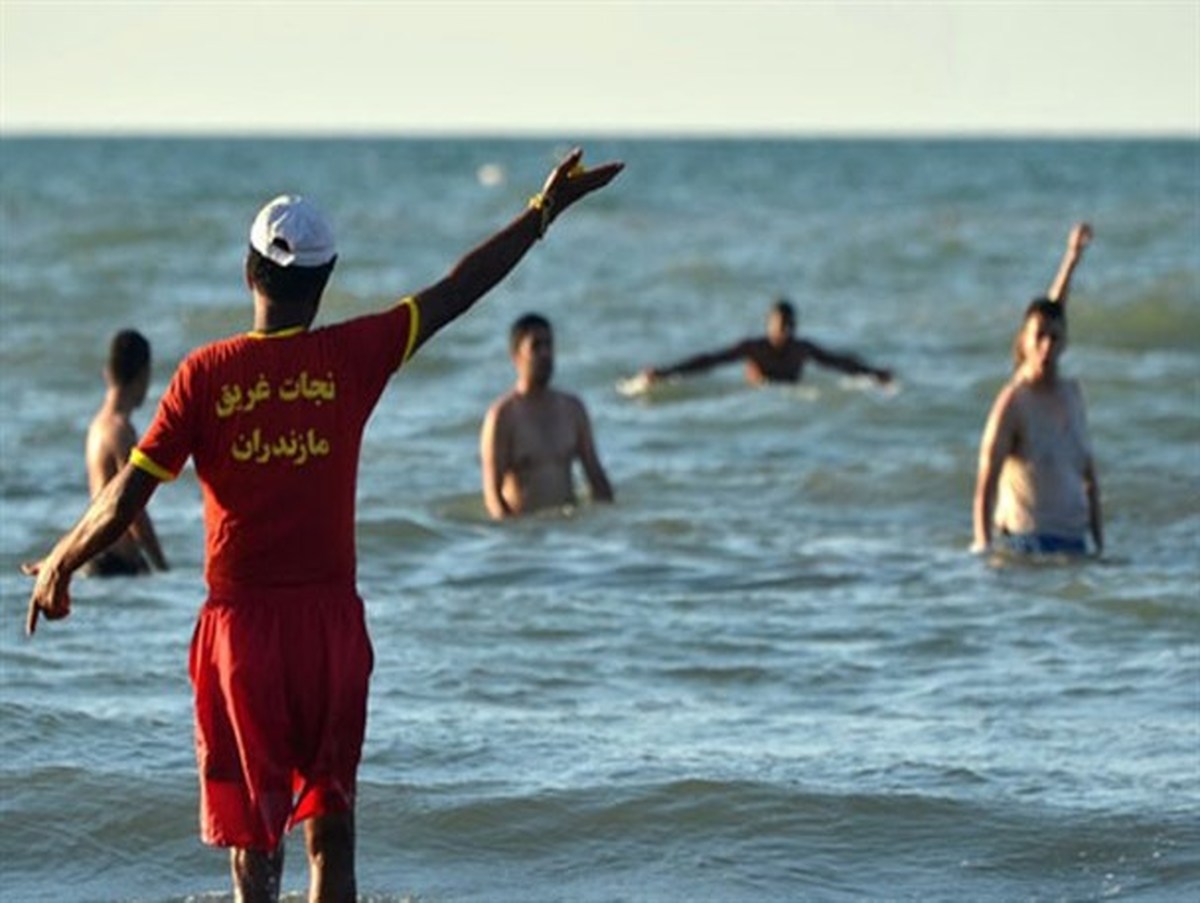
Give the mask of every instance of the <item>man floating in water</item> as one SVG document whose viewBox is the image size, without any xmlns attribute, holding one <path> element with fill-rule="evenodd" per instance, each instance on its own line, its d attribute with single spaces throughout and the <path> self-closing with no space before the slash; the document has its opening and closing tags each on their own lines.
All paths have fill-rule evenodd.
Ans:
<svg viewBox="0 0 1200 903">
<path fill-rule="evenodd" d="M 699 354 L 667 367 L 645 369 L 641 375 L 647 383 L 654 383 L 668 377 L 705 371 L 719 365 L 744 360 L 747 381 L 753 384 L 772 382 L 795 383 L 801 380 L 805 366 L 810 360 L 819 365 L 852 375 L 868 375 L 884 385 L 892 380 L 892 372 L 868 365 L 856 357 L 831 351 L 809 340 L 795 337 L 796 316 L 792 303 L 782 298 L 774 303 L 768 315 L 766 336 L 746 339 L 728 347 Z"/>
</svg>

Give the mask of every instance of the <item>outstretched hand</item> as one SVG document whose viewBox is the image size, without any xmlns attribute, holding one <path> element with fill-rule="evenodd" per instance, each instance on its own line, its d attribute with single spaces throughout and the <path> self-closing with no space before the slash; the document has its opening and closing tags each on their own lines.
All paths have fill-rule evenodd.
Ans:
<svg viewBox="0 0 1200 903">
<path fill-rule="evenodd" d="M 37 581 L 31 594 L 26 623 L 26 633 L 31 636 L 36 630 L 39 615 L 44 615 L 47 620 L 55 620 L 67 617 L 70 613 L 69 579 L 62 579 L 57 569 L 46 566 L 46 559 L 36 562 L 22 563 L 21 570 L 25 575 L 37 577 Z"/>
<path fill-rule="evenodd" d="M 1074 225 L 1069 234 L 1068 243 L 1068 249 L 1076 254 L 1081 253 L 1084 248 L 1089 244 L 1093 236 L 1093 230 L 1089 223 L 1085 222 L 1081 222 Z"/>
<path fill-rule="evenodd" d="M 581 148 L 575 148 L 551 171 L 544 184 L 541 194 L 548 204 L 549 222 L 581 198 L 604 187 L 616 177 L 624 167 L 623 162 L 613 161 L 588 169 L 581 163 L 583 152 Z"/>
</svg>

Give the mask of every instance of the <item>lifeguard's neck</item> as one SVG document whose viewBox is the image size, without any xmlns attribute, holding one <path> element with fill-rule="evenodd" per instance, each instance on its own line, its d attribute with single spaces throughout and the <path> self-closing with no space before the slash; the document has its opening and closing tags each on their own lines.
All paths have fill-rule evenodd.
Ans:
<svg viewBox="0 0 1200 903">
<path fill-rule="evenodd" d="M 268 333 L 297 328 L 309 329 L 317 314 L 317 305 L 300 305 L 280 304 L 267 297 L 260 292 L 254 291 L 254 331 L 262 333 Z"/>
</svg>

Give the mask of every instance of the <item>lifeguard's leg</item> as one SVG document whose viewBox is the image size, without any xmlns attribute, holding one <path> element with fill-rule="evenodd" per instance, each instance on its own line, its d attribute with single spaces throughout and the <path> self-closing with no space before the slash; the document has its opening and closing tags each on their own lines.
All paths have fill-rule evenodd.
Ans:
<svg viewBox="0 0 1200 903">
<path fill-rule="evenodd" d="M 234 889 L 234 903 L 277 903 L 279 898 L 284 856 L 282 843 L 274 852 L 236 848 L 231 850 L 231 867 Z"/>
<path fill-rule="evenodd" d="M 305 824 L 306 839 L 310 868 L 310 880 L 309 903 L 355 903 L 356 897 L 354 816 L 352 811 L 311 817 Z"/>
</svg>

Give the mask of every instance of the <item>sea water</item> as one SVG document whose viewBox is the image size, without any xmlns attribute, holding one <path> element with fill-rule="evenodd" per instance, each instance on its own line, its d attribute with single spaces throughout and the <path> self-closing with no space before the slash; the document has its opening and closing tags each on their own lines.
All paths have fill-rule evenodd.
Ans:
<svg viewBox="0 0 1200 903">
<path fill-rule="evenodd" d="M 374 901 L 517 901 L 1182 900 L 1200 897 L 1200 146 L 1194 141 L 662 141 L 609 139 L 587 142 L 588 161 L 622 158 L 628 167 L 610 189 L 566 214 L 507 281 L 423 349 L 387 390 L 367 432 L 359 485 L 359 574 L 377 657 L 358 803 L 360 899 Z M 175 364 L 192 346 L 250 328 L 251 307 L 241 274 L 249 222 L 262 203 L 285 190 L 313 196 L 336 226 L 341 256 L 318 322 L 369 313 L 440 278 L 460 255 L 517 214 L 568 145 L 554 140 L 4 140 L 0 148 L 0 897 L 15 901 L 227 901 L 226 856 L 198 843 L 187 648 L 203 593 L 201 503 L 192 471 L 157 492 L 149 507 L 173 570 L 149 579 L 76 580 L 72 618 L 22 635 L 29 584 L 17 565 L 44 552 L 84 509 L 83 432 L 102 395 L 101 367 L 112 331 L 138 327 L 154 345 L 152 397 L 134 419 L 143 430 Z M 1083 381 L 1104 495 L 1108 547 L 1102 561 L 997 561 L 970 555 L 970 505 L 982 421 L 1010 370 L 1010 344 L 1026 302 L 1049 287 L 1073 222 L 1088 218 L 1097 234 L 1076 275 L 1064 369 Z M 488 521 L 479 494 L 478 429 L 488 403 L 512 384 L 506 328 L 525 311 L 542 311 L 556 327 L 556 384 L 584 399 L 618 500 L 499 525 Z M 897 373 L 891 389 L 813 368 L 799 387 L 748 388 L 735 365 L 628 398 L 616 386 L 637 371 L 762 333 L 769 304 L 783 294 L 797 305 L 800 335 Z M 290 840 L 284 896 L 301 901 L 306 883 L 302 837 Z"/>
</svg>

